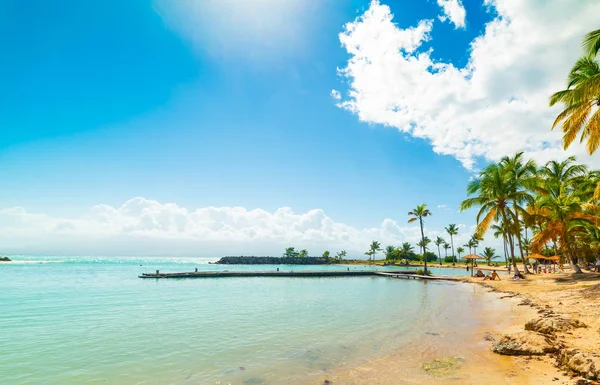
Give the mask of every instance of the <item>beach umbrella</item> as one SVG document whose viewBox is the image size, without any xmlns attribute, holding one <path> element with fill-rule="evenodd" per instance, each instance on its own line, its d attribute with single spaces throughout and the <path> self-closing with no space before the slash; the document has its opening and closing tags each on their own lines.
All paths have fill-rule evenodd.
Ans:
<svg viewBox="0 0 600 385">
<path fill-rule="evenodd" d="M 475 254 L 470 254 L 466 256 L 462 259 L 471 260 L 471 276 L 473 276 L 474 260 L 479 259 L 484 259 L 484 258 Z"/>
<path fill-rule="evenodd" d="M 537 253 L 534 253 L 526 257 L 529 259 L 532 259 L 543 260 L 547 259 L 547 257 Z"/>
<path fill-rule="evenodd" d="M 557 262 L 560 261 L 560 256 L 556 255 L 555 256 L 547 257 L 546 259 Z"/>
</svg>

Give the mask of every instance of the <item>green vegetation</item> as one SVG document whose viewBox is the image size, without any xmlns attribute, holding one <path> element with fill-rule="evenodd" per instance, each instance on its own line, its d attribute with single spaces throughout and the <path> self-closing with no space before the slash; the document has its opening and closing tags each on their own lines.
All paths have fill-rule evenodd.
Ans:
<svg viewBox="0 0 600 385">
<path fill-rule="evenodd" d="M 517 153 L 513 158 L 504 158 L 500 163 L 491 163 L 480 172 L 479 176 L 470 183 L 467 190 L 471 197 L 462 202 L 461 209 L 466 210 L 472 207 L 479 207 L 477 218 L 477 236 L 492 228 L 496 237 L 503 237 L 505 252 L 512 264 L 516 274 L 520 275 L 517 265 L 516 249 L 522 257 L 526 252 L 545 253 L 549 255 L 560 255 L 567 260 L 576 272 L 582 272 L 577 263 L 595 260 L 600 250 L 596 241 L 600 219 L 600 207 L 595 193 L 600 182 L 600 171 L 590 170 L 585 166 L 575 163 L 575 158 L 571 157 L 561 162 L 553 160 L 538 168 L 533 161 L 523 159 L 522 153 Z M 527 239 L 530 230 L 534 237 Z M 525 263 L 523 272 L 528 273 Z"/>
</svg>

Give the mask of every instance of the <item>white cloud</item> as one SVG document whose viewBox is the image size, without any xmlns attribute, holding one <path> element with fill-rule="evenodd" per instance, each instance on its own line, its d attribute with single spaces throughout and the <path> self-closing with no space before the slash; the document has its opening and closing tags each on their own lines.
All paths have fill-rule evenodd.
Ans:
<svg viewBox="0 0 600 385">
<path fill-rule="evenodd" d="M 444 16 L 439 16 L 439 19 L 442 21 L 450 20 L 454 24 L 456 28 L 465 28 L 466 24 L 465 20 L 466 16 L 466 12 L 462 4 L 461 0 L 437 0 L 438 5 L 442 8 Z"/>
<path fill-rule="evenodd" d="M 439 204 L 441 205 L 437 205 L 437 208 L 445 211 L 452 211 L 452 210 L 448 205 L 444 204 Z"/>
<path fill-rule="evenodd" d="M 279 255 L 284 247 L 291 246 L 306 248 L 313 254 L 319 254 L 326 249 L 333 251 L 347 249 L 351 257 L 362 257 L 372 240 L 379 240 L 384 246 L 390 244 L 396 245 L 406 241 L 414 244 L 420 237 L 419 226 L 402 226 L 392 219 L 384 219 L 380 227 L 359 229 L 333 220 L 318 208 L 304 213 L 295 213 L 289 208 L 281 208 L 272 213 L 261 209 L 248 210 L 241 207 L 208 207 L 190 210 L 173 203 L 163 203 L 138 197 L 125 202 L 121 207 L 102 205 L 93 206 L 85 215 L 74 218 L 62 218 L 29 212 L 20 207 L 0 210 L 0 242 L 5 253 L 16 254 L 26 253 L 41 254 L 88 255 L 190 255 L 202 257 L 219 257 L 225 255 Z M 444 233 L 426 229 L 426 234 L 432 238 Z M 466 233 L 456 240 L 461 243 L 461 237 L 468 238 Z"/>
<path fill-rule="evenodd" d="M 389 7 L 373 0 L 368 10 L 354 21 L 347 24 L 338 38 L 351 56 L 346 66 L 338 71 L 349 83 L 348 98 L 340 100 L 337 105 L 356 114 L 361 121 L 394 127 L 415 137 L 429 140 L 435 153 L 454 156 L 468 169 L 473 169 L 477 159 L 494 160 L 522 149 L 539 161 L 575 155 L 583 162 L 599 165 L 598 157 L 589 157 L 582 146 L 575 144 L 566 153 L 562 151 L 561 132 L 549 130 L 559 109 L 548 107 L 549 95 L 565 86 L 566 74 L 580 54 L 580 40 L 585 33 L 597 27 L 600 1 L 555 1 L 485 0 L 486 5 L 496 9 L 498 16 L 486 25 L 484 33 L 472 42 L 468 66 L 459 69 L 450 63 L 434 61 L 428 51 L 419 50 L 422 43 L 430 38 L 429 34 L 433 26 L 430 20 L 421 20 L 416 27 L 401 29 L 394 22 Z"/>
<path fill-rule="evenodd" d="M 341 100 L 341 96 L 340 92 L 334 89 L 331 92 L 331 96 L 333 99 L 338 101 Z"/>
</svg>

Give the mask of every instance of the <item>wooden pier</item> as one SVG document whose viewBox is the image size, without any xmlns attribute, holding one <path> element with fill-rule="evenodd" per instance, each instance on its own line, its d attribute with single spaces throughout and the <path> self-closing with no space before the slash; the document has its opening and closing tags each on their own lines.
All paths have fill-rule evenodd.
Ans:
<svg viewBox="0 0 600 385">
<path fill-rule="evenodd" d="M 380 276 L 394 278 L 409 278 L 431 280 L 457 280 L 456 278 L 448 277 L 435 277 L 431 276 L 417 275 L 415 271 L 408 271 L 404 270 L 398 271 L 353 270 L 323 270 L 319 271 L 313 270 L 287 271 L 274 270 L 264 271 L 230 271 L 226 270 L 214 271 L 196 271 L 192 272 L 170 273 L 162 273 L 158 270 L 154 273 L 144 273 L 138 278 L 152 278 L 156 279 L 169 278 L 211 278 L 234 277 L 332 277 L 365 276 Z"/>
</svg>

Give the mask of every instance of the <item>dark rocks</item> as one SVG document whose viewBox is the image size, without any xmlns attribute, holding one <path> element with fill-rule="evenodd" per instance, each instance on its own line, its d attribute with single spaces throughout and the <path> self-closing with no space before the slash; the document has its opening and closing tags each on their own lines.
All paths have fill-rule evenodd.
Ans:
<svg viewBox="0 0 600 385">
<path fill-rule="evenodd" d="M 525 330 L 533 331 L 544 334 L 550 335 L 559 332 L 563 332 L 577 328 L 584 328 L 588 326 L 582 322 L 578 320 L 565 318 L 558 316 L 549 316 L 528 321 L 525 325 Z"/>
<path fill-rule="evenodd" d="M 558 365 L 562 367 L 577 373 L 583 377 L 590 380 L 600 380 L 600 355 L 595 353 L 586 352 L 576 349 L 563 349 L 558 356 Z"/>
<path fill-rule="evenodd" d="M 249 256 L 227 256 L 222 258 L 214 264 L 228 264 L 237 265 L 241 264 L 248 265 L 279 264 L 302 265 L 321 265 L 338 263 L 332 259 L 328 259 L 320 257 L 271 257 Z"/>
<path fill-rule="evenodd" d="M 505 334 L 499 339 L 493 342 L 492 347 L 492 351 L 498 354 L 515 356 L 516 355 L 530 356 L 539 355 L 543 355 L 556 352 L 558 348 L 556 344 L 549 336 L 530 331 L 525 331 L 513 334 Z"/>
<path fill-rule="evenodd" d="M 0 262 L 9 262 L 12 260 L 7 257 L 0 257 Z"/>
</svg>

